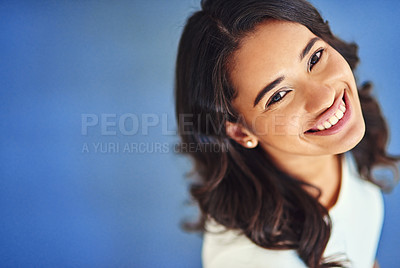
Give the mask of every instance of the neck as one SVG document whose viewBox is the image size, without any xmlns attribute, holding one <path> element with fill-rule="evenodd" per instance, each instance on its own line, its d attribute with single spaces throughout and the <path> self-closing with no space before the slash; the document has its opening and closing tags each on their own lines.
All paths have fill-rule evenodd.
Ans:
<svg viewBox="0 0 400 268">
<path fill-rule="evenodd" d="M 336 202 L 340 190 L 341 174 L 341 158 L 337 155 L 315 156 L 285 156 L 278 157 L 273 157 L 276 163 L 279 163 L 279 167 L 285 172 L 293 177 L 319 188 L 321 191 L 321 195 L 318 200 L 324 206 L 328 209 L 332 207 Z M 308 187 L 305 189 L 312 195 L 316 197 L 318 193 L 315 189 Z"/>
</svg>

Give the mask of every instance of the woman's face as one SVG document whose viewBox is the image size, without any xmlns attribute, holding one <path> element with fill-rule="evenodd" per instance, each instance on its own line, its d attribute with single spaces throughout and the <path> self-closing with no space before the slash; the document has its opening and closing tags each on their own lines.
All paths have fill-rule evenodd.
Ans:
<svg viewBox="0 0 400 268">
<path fill-rule="evenodd" d="M 232 56 L 230 76 L 233 85 L 237 92 L 237 96 L 233 101 L 233 105 L 245 119 L 248 129 L 261 146 L 273 156 L 281 158 L 291 155 L 320 155 L 337 154 L 350 150 L 360 141 L 364 134 L 365 128 L 355 81 L 353 74 L 347 62 L 337 51 L 316 36 L 301 24 L 278 21 L 269 21 L 258 26 L 255 31 L 243 39 L 239 48 Z"/>
</svg>

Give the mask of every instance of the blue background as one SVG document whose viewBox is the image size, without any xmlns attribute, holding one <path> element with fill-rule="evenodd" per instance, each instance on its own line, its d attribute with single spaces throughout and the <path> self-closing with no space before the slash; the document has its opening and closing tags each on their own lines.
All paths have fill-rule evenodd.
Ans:
<svg viewBox="0 0 400 268">
<path fill-rule="evenodd" d="M 187 16 L 199 7 L 198 1 L 190 0 L 183 1 L 1 1 L 0 6 L 0 108 L 1 144 L 0 167 L 0 267 L 201 267 L 201 236 L 194 234 L 185 234 L 179 227 L 181 220 L 196 216 L 196 209 L 187 205 L 187 180 L 183 177 L 190 169 L 190 161 L 174 154 L 173 145 L 178 138 L 171 134 L 175 129 L 173 94 L 173 74 L 177 43 Z M 375 92 L 381 103 L 392 130 L 389 152 L 400 153 L 399 82 L 400 65 L 398 48 L 400 41 L 398 17 L 400 1 L 314 1 L 314 3 L 330 23 L 334 32 L 346 40 L 359 42 L 362 62 L 356 75 L 361 81 L 372 79 L 375 85 Z M 385 195 L 386 207 L 385 221 L 378 257 L 382 267 L 399 267 L 398 247 L 400 240 L 399 187 L 391 195 Z M 99 123 L 89 127 L 86 135 L 81 118 L 85 114 L 98 119 Z M 118 123 L 125 114 L 128 118 L 122 128 Z M 94 144 L 102 145 L 102 151 L 95 151 Z M 136 133 L 129 135 L 123 131 L 136 129 Z M 123 146 L 133 144 L 140 147 L 127 149 Z M 118 151 L 109 145 L 121 146 Z"/>
</svg>

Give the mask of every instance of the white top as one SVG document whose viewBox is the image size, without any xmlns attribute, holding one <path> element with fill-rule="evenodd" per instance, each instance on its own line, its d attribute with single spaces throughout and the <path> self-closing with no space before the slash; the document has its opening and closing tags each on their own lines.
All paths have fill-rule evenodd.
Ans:
<svg viewBox="0 0 400 268">
<path fill-rule="evenodd" d="M 379 188 L 368 181 L 360 179 L 351 158 L 347 154 L 342 163 L 342 178 L 339 196 L 335 206 L 328 211 L 332 221 L 332 233 L 323 256 L 326 257 L 344 253 L 350 261 L 353 268 L 372 268 L 374 264 L 383 221 L 383 199 Z M 270 250 L 258 246 L 238 231 L 231 230 L 217 233 L 225 229 L 222 225 L 209 221 L 206 227 L 209 231 L 204 234 L 202 257 L 204 268 L 302 268 L 307 267 L 298 256 L 295 250 Z"/>
</svg>

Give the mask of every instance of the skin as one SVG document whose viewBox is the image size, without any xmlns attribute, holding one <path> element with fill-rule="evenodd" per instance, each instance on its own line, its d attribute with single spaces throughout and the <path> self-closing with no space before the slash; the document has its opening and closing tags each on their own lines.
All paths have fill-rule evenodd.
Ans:
<svg viewBox="0 0 400 268">
<path fill-rule="evenodd" d="M 259 25 L 254 31 L 243 39 L 239 48 L 233 55 L 230 68 L 230 79 L 238 94 L 232 103 L 244 120 L 246 124 L 232 123 L 228 122 L 226 126 L 227 132 L 235 141 L 250 149 L 258 145 L 268 152 L 277 165 L 290 175 L 321 188 L 322 194 L 319 201 L 329 209 L 336 201 L 340 187 L 341 166 L 338 155 L 351 149 L 362 139 L 365 129 L 354 76 L 347 62 L 338 52 L 322 40 L 317 40 L 302 60 L 300 55 L 310 40 L 317 37 L 304 26 L 296 23 L 277 21 L 269 21 Z M 345 93 L 346 97 L 346 107 L 351 109 L 350 117 L 338 132 L 327 135 L 317 135 L 306 131 L 315 128 L 317 122 L 326 115 L 334 103 L 340 102 Z M 278 85 L 266 93 L 254 107 L 256 97 L 265 86 L 281 76 L 285 77 Z M 280 100 L 271 105 L 271 99 Z M 322 49 L 322 53 L 316 53 Z"/>
</svg>

